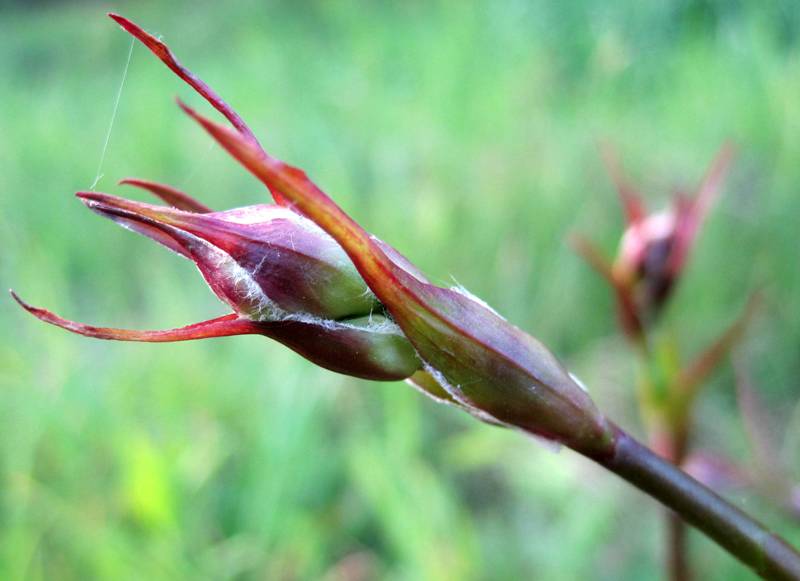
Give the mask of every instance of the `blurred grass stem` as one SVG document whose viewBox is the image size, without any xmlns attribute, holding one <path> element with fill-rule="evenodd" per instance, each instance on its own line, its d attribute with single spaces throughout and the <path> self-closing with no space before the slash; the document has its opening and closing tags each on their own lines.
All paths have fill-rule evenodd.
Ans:
<svg viewBox="0 0 800 581">
<path fill-rule="evenodd" d="M 691 577 L 689 570 L 687 555 L 687 534 L 688 530 L 685 522 L 681 516 L 670 510 L 667 510 L 666 517 L 667 548 L 666 563 L 669 579 L 673 581 L 689 581 Z"/>
</svg>

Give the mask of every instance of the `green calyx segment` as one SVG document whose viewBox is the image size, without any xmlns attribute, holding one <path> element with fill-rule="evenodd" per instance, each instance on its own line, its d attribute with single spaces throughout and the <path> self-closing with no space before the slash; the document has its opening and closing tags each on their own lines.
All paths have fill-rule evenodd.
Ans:
<svg viewBox="0 0 800 581">
<path fill-rule="evenodd" d="M 337 322 L 341 325 L 365 331 L 360 345 L 351 345 L 354 354 L 363 359 L 364 364 L 383 370 L 389 376 L 402 379 L 410 377 L 421 369 L 422 364 L 411 344 L 396 325 L 384 315 L 375 314 Z"/>
<path fill-rule="evenodd" d="M 366 284 L 349 258 L 333 240 L 329 238 L 331 248 L 325 249 L 321 258 L 327 262 L 328 269 L 319 269 L 313 287 L 317 294 L 316 300 L 329 317 L 339 320 L 347 318 L 369 317 L 372 313 L 383 311 L 383 307 L 376 297 Z"/>
<path fill-rule="evenodd" d="M 408 378 L 406 381 L 424 394 L 439 402 L 454 405 L 460 405 L 445 388 L 440 381 L 435 378 L 430 369 L 421 369 Z"/>
</svg>

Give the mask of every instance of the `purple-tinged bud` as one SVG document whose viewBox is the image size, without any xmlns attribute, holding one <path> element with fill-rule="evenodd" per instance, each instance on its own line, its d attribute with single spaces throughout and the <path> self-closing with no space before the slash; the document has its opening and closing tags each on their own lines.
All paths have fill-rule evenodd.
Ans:
<svg viewBox="0 0 800 581">
<path fill-rule="evenodd" d="M 216 294 L 234 308 L 235 314 L 199 324 L 164 332 L 138 332 L 92 327 L 67 321 L 48 312 L 20 303 L 38 318 L 85 335 L 111 339 L 163 341 L 253 333 L 274 337 L 321 365 L 357 376 L 384 379 L 405 377 L 434 398 L 460 406 L 485 421 L 514 427 L 555 440 L 592 455 L 608 452 L 613 439 L 613 430 L 582 387 L 541 343 L 509 323 L 481 301 L 460 289 L 435 287 L 394 250 L 365 232 L 299 170 L 268 156 L 246 124 L 217 94 L 179 63 L 165 45 L 123 17 L 111 15 L 123 28 L 141 41 L 172 70 L 211 103 L 235 127 L 233 131 L 205 119 L 185 108 L 223 147 L 266 184 L 278 204 L 299 211 L 331 237 L 334 246 L 328 246 L 317 230 L 289 217 L 266 219 L 263 209 L 210 214 L 173 192 L 138 183 L 177 206 L 198 212 L 158 208 L 100 194 L 79 194 L 87 206 L 193 260 Z M 261 276 L 265 263 L 279 274 Z M 290 253 L 299 247 L 293 236 L 300 236 L 300 256 Z M 280 251 L 272 233 L 280 231 Z M 353 266 L 366 285 L 354 276 Z"/>
<path fill-rule="evenodd" d="M 343 250 L 324 232 L 308 220 L 287 208 L 287 201 L 278 190 L 271 192 L 278 206 L 261 205 L 214 213 L 208 207 L 172 187 L 145 180 L 127 179 L 120 182 L 144 188 L 168 203 L 172 208 L 159 207 L 92 192 L 77 194 L 87 206 L 125 227 L 145 235 L 194 262 L 216 295 L 234 309 L 233 314 L 180 328 L 160 331 L 137 331 L 92 326 L 64 319 L 46 310 L 30 306 L 14 295 L 20 305 L 39 319 L 83 335 L 103 339 L 154 342 L 178 341 L 243 334 L 259 334 L 278 340 L 320 366 L 349 375 L 377 380 L 405 379 L 421 370 L 421 363 L 411 345 L 368 288 Z M 212 89 L 179 62 L 164 43 L 121 16 L 109 14 L 125 30 L 139 40 L 184 81 L 216 108 L 252 147 L 266 155 L 246 122 Z M 398 260 L 403 260 L 396 251 L 387 249 Z"/>
<path fill-rule="evenodd" d="M 625 176 L 616 155 L 608 144 L 603 144 L 601 154 L 615 184 L 626 217 L 626 227 L 622 235 L 617 256 L 613 263 L 588 239 L 579 235 L 572 235 L 571 240 L 577 252 L 608 282 L 615 292 L 620 325 L 626 336 L 636 343 L 643 343 L 646 328 L 656 321 L 677 285 L 704 219 L 719 194 L 722 182 L 733 157 L 733 147 L 725 144 L 717 155 L 693 200 L 679 195 L 675 197 L 673 207 L 656 213 L 647 214 L 641 195 Z"/>
<path fill-rule="evenodd" d="M 258 334 L 275 339 L 322 367 L 353 376 L 376 380 L 395 380 L 407 378 L 421 370 L 422 363 L 398 326 L 387 317 L 382 306 L 361 278 L 350 260 L 338 244 L 311 221 L 288 209 L 271 205 L 258 205 L 221 212 L 208 212 L 203 205 L 182 193 L 155 183 L 129 180 L 182 207 L 204 209 L 205 214 L 137 202 L 105 194 L 85 192 L 77 195 L 89 208 L 128 229 L 147 236 L 180 255 L 193 261 L 215 294 L 234 310 L 234 314 L 181 328 L 162 331 L 136 331 L 91 326 L 64 319 L 48 311 L 30 306 L 14 295 L 21 306 L 41 320 L 79 334 L 96 338 L 129 341 L 168 342 L 246 334 Z"/>
<path fill-rule="evenodd" d="M 344 251 L 323 231 L 312 222 L 295 212 L 279 206 L 262 204 L 225 211 L 200 214 L 133 201 L 101 193 L 83 192 L 76 195 L 92 210 L 127 228 L 148 236 L 181 255 L 193 260 L 213 291 L 237 313 L 254 320 L 285 320 L 291 318 L 313 317 L 336 320 L 364 316 L 380 311 L 380 304 L 361 278 Z"/>
<path fill-rule="evenodd" d="M 645 321 L 653 320 L 658 316 L 670 297 L 682 273 L 703 221 L 719 195 L 723 179 L 730 165 L 733 155 L 733 148 L 730 144 L 723 146 L 712 163 L 694 198 L 690 199 L 679 194 L 675 196 L 672 207 L 659 212 L 647 214 L 641 196 L 629 183 L 622 173 L 620 165 L 610 148 L 606 147 L 603 153 L 608 167 L 617 188 L 627 219 L 627 225 L 621 239 L 618 253 L 613 266 L 614 276 L 629 287 L 640 318 Z"/>
<path fill-rule="evenodd" d="M 210 121 L 181 103 L 184 110 L 215 138 L 219 144 L 271 189 L 293 203 L 295 208 L 317 224 L 341 245 L 363 278 L 408 338 L 425 364 L 426 382 L 413 382 L 434 396 L 437 389 L 424 387 L 433 378 L 450 400 L 486 421 L 516 427 L 570 446 L 585 453 L 607 453 L 613 439 L 611 428 L 586 392 L 540 342 L 509 323 L 481 301 L 461 290 L 437 287 L 420 278 L 386 251 L 385 246 L 367 233 L 299 170 L 271 157 L 239 133 Z"/>
</svg>

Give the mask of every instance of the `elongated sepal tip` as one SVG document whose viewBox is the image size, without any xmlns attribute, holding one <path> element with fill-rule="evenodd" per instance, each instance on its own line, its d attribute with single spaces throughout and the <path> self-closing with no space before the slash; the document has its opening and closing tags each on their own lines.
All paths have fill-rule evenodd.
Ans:
<svg viewBox="0 0 800 581">
<path fill-rule="evenodd" d="M 9 289 L 9 293 L 14 300 L 25 310 L 38 318 L 41 318 L 40 314 L 45 310 L 34 307 L 23 300 L 13 289 Z"/>
<path fill-rule="evenodd" d="M 111 338 L 97 332 L 100 328 L 86 325 L 65 319 L 46 309 L 31 305 L 22 299 L 13 289 L 9 289 L 12 298 L 26 311 L 41 321 L 62 328 L 71 332 L 103 339 Z"/>
<path fill-rule="evenodd" d="M 129 177 L 120 180 L 117 185 L 130 185 L 147 191 L 171 206 L 180 210 L 197 213 L 211 213 L 213 210 L 206 205 L 185 193 L 171 186 L 149 180 Z"/>
</svg>

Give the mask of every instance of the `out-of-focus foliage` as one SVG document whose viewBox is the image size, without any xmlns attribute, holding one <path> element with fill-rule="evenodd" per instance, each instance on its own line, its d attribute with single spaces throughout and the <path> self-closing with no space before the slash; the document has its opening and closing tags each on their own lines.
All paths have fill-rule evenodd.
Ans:
<svg viewBox="0 0 800 581">
<path fill-rule="evenodd" d="M 611 249 L 622 224 L 613 189 L 596 154 L 596 138 L 612 139 L 654 206 L 675 187 L 692 187 L 723 139 L 733 138 L 741 152 L 666 318 L 693 351 L 734 318 L 753 285 L 763 285 L 767 304 L 742 346 L 762 397 L 796 443 L 800 331 L 800 15 L 792 2 L 597 2 L 580 3 L 516 2 L 367 3 L 177 2 L 0 4 L 0 271 L 5 285 L 72 318 L 118 326 L 169 327 L 224 313 L 190 264 L 89 214 L 71 195 L 93 183 L 130 41 L 103 13 L 111 7 L 163 35 L 182 60 L 221 92 L 246 117 L 269 150 L 304 169 L 360 221 L 444 283 L 452 277 L 553 348 L 587 383 L 601 406 L 635 432 L 634 363 L 614 332 L 613 307 L 602 282 L 567 248 L 565 234 L 580 229 Z M 569 452 L 554 454 L 518 434 L 492 428 L 429 402 L 402 384 L 370 384 L 317 370 L 278 345 L 253 337 L 161 346 L 94 342 L 43 326 L 5 299 L 0 311 L 0 578 L 165 578 L 486 579 L 490 578 L 637 579 L 658 575 L 660 523 L 657 506 Z M 205 107 L 146 51 L 136 45 L 97 189 L 117 193 L 116 179 L 133 174 L 174 184 L 219 209 L 267 200 L 267 193 L 175 109 L 174 94 Z M 727 368 L 704 394 L 698 414 L 698 443 L 732 457 L 746 457 L 746 440 L 736 408 L 733 375 Z M 702 578 L 748 578 L 732 559 L 696 534 L 691 558 Z M 800 527 L 754 496 L 739 496 L 751 511 L 798 543 Z M 798 476 L 798 455 L 788 455 L 789 468 Z"/>
</svg>

